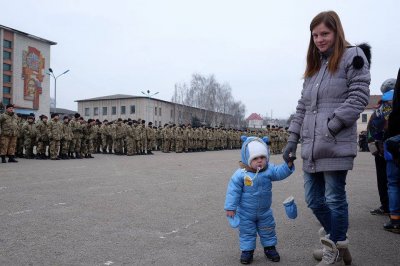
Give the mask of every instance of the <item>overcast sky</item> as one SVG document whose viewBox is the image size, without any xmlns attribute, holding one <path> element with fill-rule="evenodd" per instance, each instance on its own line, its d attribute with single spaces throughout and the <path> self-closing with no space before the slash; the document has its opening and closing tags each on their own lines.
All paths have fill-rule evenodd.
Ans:
<svg viewBox="0 0 400 266">
<path fill-rule="evenodd" d="M 115 94 L 142 95 L 141 91 L 160 92 L 155 98 L 170 101 L 173 94 L 175 83 L 189 82 L 193 73 L 199 73 L 207 76 L 213 74 L 220 83 L 228 82 L 231 86 L 233 97 L 246 105 L 246 116 L 254 112 L 279 118 L 286 118 L 294 111 L 301 92 L 306 53 L 310 34 L 309 25 L 313 17 L 321 11 L 335 10 L 341 18 L 347 40 L 353 44 L 368 42 L 372 47 L 371 94 L 378 94 L 381 83 L 387 78 L 396 77 L 400 62 L 400 22 L 399 18 L 400 0 L 340 0 L 336 1 L 290 0 L 271 1 L 265 0 L 117 0 L 110 1 L 99 0 L 0 0 L 0 24 L 57 42 L 51 49 L 51 65 L 56 75 L 68 70 L 71 71 L 57 80 L 57 107 L 77 110 L 75 100 Z M 52 81 L 51 92 L 54 97 L 54 85 Z"/>
</svg>

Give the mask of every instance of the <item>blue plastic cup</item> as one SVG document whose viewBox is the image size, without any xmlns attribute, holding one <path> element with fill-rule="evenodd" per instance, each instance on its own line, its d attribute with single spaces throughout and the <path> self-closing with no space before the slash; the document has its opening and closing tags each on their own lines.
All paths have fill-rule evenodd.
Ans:
<svg viewBox="0 0 400 266">
<path fill-rule="evenodd" d="M 289 196 L 283 203 L 283 205 L 284 205 L 287 217 L 291 219 L 295 219 L 297 216 L 297 207 L 293 196 Z"/>
</svg>

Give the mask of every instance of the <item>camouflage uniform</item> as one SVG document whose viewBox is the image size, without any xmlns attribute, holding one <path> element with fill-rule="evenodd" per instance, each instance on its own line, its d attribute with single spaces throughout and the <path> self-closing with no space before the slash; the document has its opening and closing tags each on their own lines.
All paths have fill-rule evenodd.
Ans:
<svg viewBox="0 0 400 266">
<path fill-rule="evenodd" d="M 34 158 L 33 150 L 36 142 L 36 128 L 34 123 L 33 118 L 28 118 L 27 122 L 24 124 L 21 131 L 24 136 L 24 138 L 25 158 L 30 159 Z"/>
<path fill-rule="evenodd" d="M 41 120 L 38 121 L 36 125 L 37 141 L 37 158 L 40 159 L 46 159 L 46 150 L 49 143 L 48 128 L 47 117 L 42 116 Z"/>
<path fill-rule="evenodd" d="M 54 117 L 48 124 L 48 134 L 50 142 L 49 148 L 50 158 L 53 160 L 59 160 L 58 154 L 60 149 L 60 143 L 62 136 L 62 130 L 63 126 L 61 122 L 58 121 L 58 118 Z"/>
<path fill-rule="evenodd" d="M 22 131 L 22 127 L 23 127 L 26 121 L 17 115 L 18 119 L 18 134 L 16 148 L 16 156 L 20 158 L 23 158 L 24 148 L 24 143 L 25 137 Z"/>
<path fill-rule="evenodd" d="M 61 146 L 60 151 L 60 158 L 63 159 L 69 159 L 68 152 L 69 154 L 69 150 L 73 135 L 72 130 L 72 129 L 69 124 L 69 120 L 67 117 L 65 120 L 64 118 L 64 122 L 62 125 L 62 136 L 60 146 Z"/>
<path fill-rule="evenodd" d="M 168 125 L 166 124 L 163 129 L 163 145 L 162 143 L 163 148 L 163 152 L 168 153 L 170 149 L 170 142 L 171 132 Z"/>
<path fill-rule="evenodd" d="M 178 125 L 175 129 L 175 149 L 176 153 L 182 153 L 183 149 L 183 131 L 181 127 L 179 126 Z"/>
<path fill-rule="evenodd" d="M 115 143 L 114 151 L 116 155 L 123 155 L 123 140 L 125 136 L 124 127 L 123 128 L 122 120 L 118 120 L 118 121 L 115 126 L 115 139 L 114 143 Z"/>
<path fill-rule="evenodd" d="M 146 129 L 147 147 L 147 154 L 153 154 L 152 151 L 154 149 L 155 141 L 155 131 L 152 127 L 152 124 L 151 121 Z"/>
<path fill-rule="evenodd" d="M 9 157 L 9 162 L 16 162 L 15 158 L 14 160 L 17 138 L 19 133 L 18 122 L 18 117 L 12 112 L 7 112 L 0 115 L 0 154 L 2 158 L 2 162 L 5 163 L 5 156 L 8 155 Z"/>
</svg>

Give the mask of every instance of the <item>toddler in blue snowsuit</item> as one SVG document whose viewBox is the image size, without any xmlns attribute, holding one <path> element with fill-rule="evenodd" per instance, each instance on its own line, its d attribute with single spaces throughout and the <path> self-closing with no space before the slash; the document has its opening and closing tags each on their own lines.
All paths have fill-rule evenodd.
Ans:
<svg viewBox="0 0 400 266">
<path fill-rule="evenodd" d="M 242 252 L 240 260 L 242 264 L 248 264 L 252 262 L 253 258 L 253 254 L 256 247 L 256 239 L 258 234 L 266 256 L 269 260 L 276 262 L 280 261 L 280 257 L 275 247 L 277 243 L 277 239 L 275 231 L 275 223 L 271 209 L 272 193 L 272 181 L 278 181 L 286 178 L 295 171 L 292 161 L 278 165 L 269 163 L 269 149 L 264 140 L 256 137 L 248 137 L 243 136 L 242 139 L 244 141 L 241 150 L 241 157 L 240 168 L 233 174 L 228 185 L 224 209 L 227 216 L 232 217 L 237 215 L 240 220 L 239 227 L 239 232 L 240 248 Z"/>
</svg>

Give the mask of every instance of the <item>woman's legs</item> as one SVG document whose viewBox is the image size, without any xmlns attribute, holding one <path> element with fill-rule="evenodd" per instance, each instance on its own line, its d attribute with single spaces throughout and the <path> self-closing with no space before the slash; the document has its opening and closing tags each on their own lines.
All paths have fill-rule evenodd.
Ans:
<svg viewBox="0 0 400 266">
<path fill-rule="evenodd" d="M 304 183 L 306 200 L 309 207 L 325 229 L 326 233 L 330 234 L 330 239 L 334 242 L 346 240 L 346 235 L 348 227 L 348 206 L 345 189 L 346 181 L 347 171 L 331 171 L 327 172 L 311 173 L 304 172 L 305 181 L 305 185 Z"/>
</svg>

